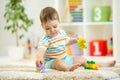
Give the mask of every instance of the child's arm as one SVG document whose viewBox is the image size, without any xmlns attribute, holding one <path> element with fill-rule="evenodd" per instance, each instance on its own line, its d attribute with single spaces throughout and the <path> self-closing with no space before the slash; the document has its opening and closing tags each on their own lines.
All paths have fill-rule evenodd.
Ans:
<svg viewBox="0 0 120 80">
<path fill-rule="evenodd" d="M 71 38 L 70 39 L 67 45 L 67 46 L 70 45 L 77 43 L 78 39 L 82 38 L 82 36 L 80 34 L 79 36 Z"/>
<path fill-rule="evenodd" d="M 43 59 L 45 51 L 46 50 L 44 50 L 40 48 L 40 50 L 39 48 L 36 54 L 36 65 L 37 67 L 44 63 L 44 57 Z"/>
<path fill-rule="evenodd" d="M 77 43 L 78 38 L 70 38 L 70 39 L 67 45 L 71 45 Z"/>
</svg>

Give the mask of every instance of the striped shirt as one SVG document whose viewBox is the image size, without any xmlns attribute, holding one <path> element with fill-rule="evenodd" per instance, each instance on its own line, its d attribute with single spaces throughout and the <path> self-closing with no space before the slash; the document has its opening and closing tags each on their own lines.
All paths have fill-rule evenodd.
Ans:
<svg viewBox="0 0 120 80">
<path fill-rule="evenodd" d="M 52 38 L 48 36 L 44 36 L 43 39 L 42 38 L 39 42 L 38 48 L 41 48 L 45 50 L 46 52 L 45 53 L 45 57 L 52 58 L 62 58 L 66 56 L 67 55 L 66 52 L 66 45 L 69 41 L 70 39 L 71 38 L 67 37 L 66 33 L 62 30 L 60 30 L 60 34 L 57 36 Z"/>
</svg>

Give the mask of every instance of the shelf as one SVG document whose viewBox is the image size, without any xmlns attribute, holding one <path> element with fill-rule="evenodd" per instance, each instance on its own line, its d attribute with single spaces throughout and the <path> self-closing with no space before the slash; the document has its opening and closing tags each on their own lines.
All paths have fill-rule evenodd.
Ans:
<svg viewBox="0 0 120 80">
<path fill-rule="evenodd" d="M 66 31 L 69 32 L 73 32 L 74 34 L 83 35 L 86 39 L 88 47 L 84 52 L 83 50 L 83 54 L 85 54 L 89 56 L 90 56 L 90 47 L 89 45 L 91 40 L 95 40 L 95 39 L 99 40 L 103 39 L 107 40 L 107 43 L 111 37 L 114 37 L 114 33 L 113 31 L 115 27 L 113 27 L 115 23 L 115 17 L 114 13 L 115 9 L 113 4 L 113 0 L 78 0 L 83 3 L 78 5 L 77 4 L 73 6 L 72 4 L 72 6 L 67 3 L 68 0 L 65 1 L 63 0 L 62 1 L 60 0 L 60 2 L 64 3 L 63 7 L 66 7 L 65 13 L 63 19 L 64 17 L 64 21 L 59 25 Z M 102 8 L 100 7 L 98 12 L 98 8 L 97 11 L 94 13 L 93 11 L 96 6 L 102 6 Z M 107 14 L 101 14 L 105 11 L 106 11 L 106 7 L 104 6 L 110 6 L 110 10 L 107 11 L 109 12 L 104 12 Z M 77 22 L 72 22 L 72 20 L 70 19 L 80 19 L 82 17 L 83 20 L 78 22 L 77 21 L 77 20 L 75 21 Z M 101 20 L 97 21 L 93 20 L 93 16 L 98 17 L 96 18 L 101 18 Z M 76 13 L 76 15 L 68 16 L 72 14 L 71 12 L 75 12 L 77 11 L 79 12 L 79 15 Z M 60 14 L 62 17 L 63 10 L 62 12 L 61 6 L 58 8 L 61 12 Z M 76 1 L 72 0 L 71 0 L 73 3 Z M 108 16 L 106 20 L 106 15 Z M 111 21 L 112 22 L 107 22 L 107 21 Z M 80 11 L 81 9 L 81 12 L 78 11 Z M 80 16 L 81 15 L 82 13 L 82 16 Z M 107 56 L 102 56 L 105 57 Z M 113 57 L 112 55 L 111 58 Z M 64 8 L 63 9 L 64 11 Z M 77 15 L 77 18 L 76 17 Z"/>
<path fill-rule="evenodd" d="M 74 23 L 61 23 L 60 26 L 82 26 L 84 24 L 81 22 L 78 22 Z"/>
<path fill-rule="evenodd" d="M 86 25 L 112 25 L 114 23 L 112 22 L 90 22 L 86 23 Z"/>
<path fill-rule="evenodd" d="M 73 23 L 61 23 L 60 26 L 76 26 L 89 25 L 112 25 L 114 23 L 112 22 L 85 22 L 87 23 L 81 22 L 75 22 Z"/>
</svg>

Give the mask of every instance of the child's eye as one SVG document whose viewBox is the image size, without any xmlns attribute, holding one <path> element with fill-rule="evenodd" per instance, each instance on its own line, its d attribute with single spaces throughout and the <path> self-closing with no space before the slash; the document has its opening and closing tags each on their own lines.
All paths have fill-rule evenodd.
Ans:
<svg viewBox="0 0 120 80">
<path fill-rule="evenodd" d="M 53 26 L 53 28 L 57 28 L 57 26 Z"/>
<path fill-rule="evenodd" d="M 46 28 L 46 30 L 49 30 L 51 28 Z"/>
</svg>

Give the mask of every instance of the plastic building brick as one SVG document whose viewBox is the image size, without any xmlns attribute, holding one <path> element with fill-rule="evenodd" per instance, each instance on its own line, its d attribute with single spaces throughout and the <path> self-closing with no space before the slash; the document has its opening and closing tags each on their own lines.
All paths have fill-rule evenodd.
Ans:
<svg viewBox="0 0 120 80">
<path fill-rule="evenodd" d="M 44 65 L 42 63 L 38 68 L 37 66 L 37 70 L 35 72 L 45 73 L 46 72 L 45 69 Z"/>
<path fill-rule="evenodd" d="M 87 61 L 87 63 L 84 67 L 84 69 L 94 70 L 98 70 L 99 66 L 94 63 L 96 62 L 92 61 Z"/>
<path fill-rule="evenodd" d="M 86 45 L 86 40 L 83 38 L 79 38 L 77 41 L 78 45 L 78 49 L 81 50 L 87 48 Z"/>
</svg>

